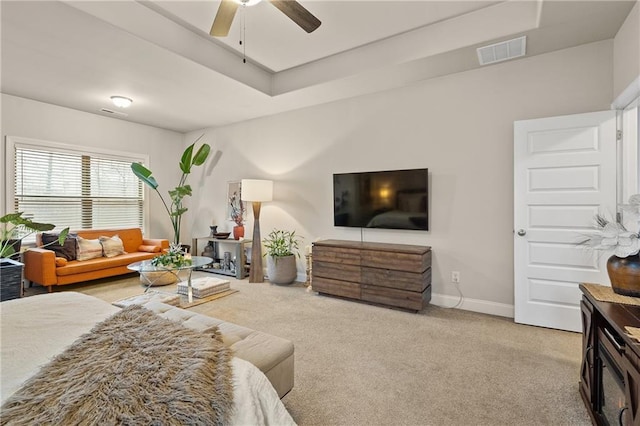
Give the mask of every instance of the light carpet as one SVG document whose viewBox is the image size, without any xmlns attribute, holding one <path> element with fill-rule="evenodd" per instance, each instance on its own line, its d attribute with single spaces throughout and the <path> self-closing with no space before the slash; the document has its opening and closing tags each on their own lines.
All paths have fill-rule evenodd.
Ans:
<svg viewBox="0 0 640 426">
<path fill-rule="evenodd" d="M 581 344 L 581 334 L 515 324 L 511 319 L 431 306 L 415 314 L 318 295 L 300 285 L 278 286 L 267 283 L 255 284 L 231 279 L 231 285 L 238 293 L 194 307 L 190 310 L 289 339 L 295 343 L 295 387 L 283 400 L 297 424 L 305 425 L 591 425 L 578 391 Z M 84 292 L 110 302 L 139 293 L 141 289 L 137 276 L 111 280 L 100 280 L 91 284 L 66 286 L 62 289 Z M 35 286 L 26 293 L 42 291 Z"/>
</svg>

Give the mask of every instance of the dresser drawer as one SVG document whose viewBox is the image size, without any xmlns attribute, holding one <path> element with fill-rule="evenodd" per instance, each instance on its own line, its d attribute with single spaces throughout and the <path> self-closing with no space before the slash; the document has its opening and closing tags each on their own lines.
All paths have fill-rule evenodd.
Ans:
<svg viewBox="0 0 640 426">
<path fill-rule="evenodd" d="M 421 273 L 431 267 L 431 252 L 420 253 L 408 253 L 387 251 L 369 250 L 363 250 L 362 253 L 361 265 L 364 266 L 417 273 Z"/>
<path fill-rule="evenodd" d="M 353 248 L 348 248 L 327 246 L 313 245 L 312 254 L 314 265 L 316 261 L 327 262 L 348 265 L 361 265 L 361 260 L 360 250 Z"/>
<path fill-rule="evenodd" d="M 417 273 L 378 268 L 362 267 L 362 283 L 365 284 L 411 291 L 420 293 L 431 284 L 431 268 L 421 273 Z"/>
<path fill-rule="evenodd" d="M 430 286 L 422 292 L 413 292 L 383 287 L 368 285 L 361 285 L 361 299 L 370 302 L 399 307 L 419 311 L 427 304 L 430 299 L 431 293 L 431 288 Z"/>
<path fill-rule="evenodd" d="M 314 274 L 312 282 L 312 289 L 317 292 L 351 298 L 360 299 L 361 297 L 361 291 L 360 284 L 356 283 L 320 277 L 316 277 Z"/>
<path fill-rule="evenodd" d="M 319 261 L 314 258 L 313 261 L 313 267 L 312 271 L 314 280 L 320 277 L 335 279 L 339 279 L 341 281 L 346 281 L 358 283 L 361 281 L 361 267 L 355 265 L 332 263 L 323 261 Z"/>
</svg>

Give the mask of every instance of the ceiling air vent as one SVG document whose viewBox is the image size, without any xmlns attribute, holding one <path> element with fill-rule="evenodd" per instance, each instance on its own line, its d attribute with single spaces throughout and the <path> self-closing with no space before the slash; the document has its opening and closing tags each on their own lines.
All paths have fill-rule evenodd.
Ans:
<svg viewBox="0 0 640 426">
<path fill-rule="evenodd" d="M 526 45 L 526 35 L 518 38 L 501 42 L 478 48 L 477 51 L 480 65 L 486 65 L 511 59 L 523 56 L 525 55 Z"/>
<path fill-rule="evenodd" d="M 111 110 L 106 108 L 102 108 L 100 111 L 104 113 L 105 113 L 113 115 L 124 116 L 124 117 L 128 116 L 128 114 L 121 112 Z"/>
</svg>

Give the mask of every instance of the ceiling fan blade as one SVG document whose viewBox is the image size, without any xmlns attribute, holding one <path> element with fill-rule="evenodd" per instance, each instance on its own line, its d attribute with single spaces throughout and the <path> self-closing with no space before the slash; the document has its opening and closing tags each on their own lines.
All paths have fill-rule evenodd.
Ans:
<svg viewBox="0 0 640 426">
<path fill-rule="evenodd" d="M 321 24 L 321 21 L 312 14 L 298 2 L 294 0 L 269 0 L 272 4 L 308 33 L 310 33 L 317 29 Z"/>
<path fill-rule="evenodd" d="M 216 37 L 226 37 L 228 34 L 239 4 L 231 0 L 222 0 L 216 15 L 209 34 Z"/>
</svg>

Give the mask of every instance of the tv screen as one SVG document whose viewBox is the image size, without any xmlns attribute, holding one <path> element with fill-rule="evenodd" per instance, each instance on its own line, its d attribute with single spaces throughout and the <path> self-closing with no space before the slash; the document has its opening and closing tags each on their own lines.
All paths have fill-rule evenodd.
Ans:
<svg viewBox="0 0 640 426">
<path fill-rule="evenodd" d="M 334 191 L 334 226 L 398 229 L 428 230 L 428 169 L 419 169 L 333 174 Z"/>
</svg>

